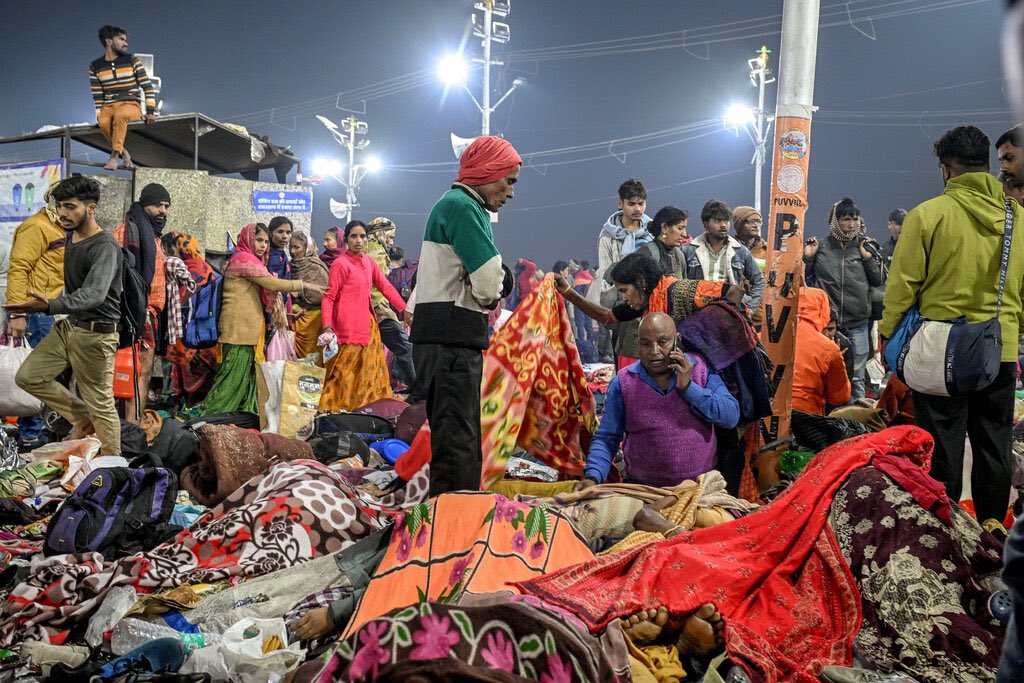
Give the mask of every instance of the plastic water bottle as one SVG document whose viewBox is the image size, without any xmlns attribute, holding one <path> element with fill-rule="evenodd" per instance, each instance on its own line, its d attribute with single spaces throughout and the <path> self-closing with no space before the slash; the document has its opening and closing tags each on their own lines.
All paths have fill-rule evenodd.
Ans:
<svg viewBox="0 0 1024 683">
<path fill-rule="evenodd" d="M 196 649 L 220 642 L 220 635 L 213 633 L 186 633 L 180 632 L 164 624 L 131 618 L 126 618 L 117 623 L 113 631 L 111 639 L 111 649 L 113 653 L 119 656 L 127 653 L 144 644 L 160 638 L 179 638 L 190 652 Z"/>
</svg>

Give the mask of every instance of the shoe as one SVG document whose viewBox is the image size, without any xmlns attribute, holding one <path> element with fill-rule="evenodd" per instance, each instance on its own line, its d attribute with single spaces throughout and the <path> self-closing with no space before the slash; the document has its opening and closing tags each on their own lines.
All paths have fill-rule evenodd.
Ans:
<svg viewBox="0 0 1024 683">
<path fill-rule="evenodd" d="M 87 660 L 78 666 L 70 666 L 62 662 L 54 664 L 50 670 L 50 680 L 57 681 L 64 683 L 90 683 L 91 679 L 99 672 L 103 665 L 100 661 Z"/>
<path fill-rule="evenodd" d="M 185 648 L 180 638 L 157 638 L 140 646 L 103 666 L 96 674 L 102 680 L 114 679 L 125 672 L 140 673 L 154 673 L 177 672 L 184 663 L 186 656 Z"/>
<path fill-rule="evenodd" d="M 1002 523 L 995 519 L 989 518 L 982 523 L 982 528 L 984 529 L 994 536 L 1000 543 L 1004 543 L 1008 537 L 1008 532 L 1006 528 Z"/>
</svg>

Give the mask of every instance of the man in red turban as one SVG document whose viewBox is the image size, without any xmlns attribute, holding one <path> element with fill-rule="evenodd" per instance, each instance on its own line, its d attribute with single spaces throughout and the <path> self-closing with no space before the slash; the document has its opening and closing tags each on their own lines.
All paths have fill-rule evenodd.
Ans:
<svg viewBox="0 0 1024 683">
<path fill-rule="evenodd" d="M 488 211 L 496 212 L 513 196 L 522 160 L 510 143 L 498 137 L 488 136 L 477 138 L 461 155 L 459 172 L 455 184 L 434 205 L 426 225 L 414 296 L 408 310 L 414 310 L 411 337 L 418 386 L 415 393 L 426 397 L 431 436 L 430 497 L 454 490 L 479 490 L 481 478 L 480 389 L 482 370 L 482 351 L 488 347 L 487 312 L 511 292 L 513 280 L 494 244 Z"/>
</svg>

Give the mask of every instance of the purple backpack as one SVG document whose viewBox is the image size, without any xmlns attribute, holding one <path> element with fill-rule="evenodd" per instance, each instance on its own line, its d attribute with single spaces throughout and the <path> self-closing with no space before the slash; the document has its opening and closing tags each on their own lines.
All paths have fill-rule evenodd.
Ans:
<svg viewBox="0 0 1024 683">
<path fill-rule="evenodd" d="M 114 559 L 153 547 L 174 530 L 167 524 L 173 511 L 178 488 L 178 480 L 173 471 L 160 467 L 142 468 L 132 467 L 98 468 L 90 473 L 56 512 L 50 522 L 44 539 L 43 554 L 47 556 L 70 553 L 100 552 L 108 559 Z"/>
</svg>

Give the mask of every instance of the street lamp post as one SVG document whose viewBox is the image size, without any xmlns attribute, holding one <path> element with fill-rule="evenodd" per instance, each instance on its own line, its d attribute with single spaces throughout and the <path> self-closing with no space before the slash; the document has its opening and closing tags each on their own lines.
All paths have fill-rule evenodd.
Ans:
<svg viewBox="0 0 1024 683">
<path fill-rule="evenodd" d="M 754 208 L 760 213 L 761 209 L 762 187 L 762 171 L 765 161 L 767 140 L 774 117 L 766 113 L 764 104 L 765 98 L 765 85 L 776 81 L 767 64 L 770 51 L 766 46 L 762 46 L 758 52 L 758 56 L 747 61 L 751 69 L 750 76 L 752 84 L 758 88 L 758 105 L 755 115 L 754 125 L 755 145 L 754 165 L 756 169 L 755 176 L 755 191 Z"/>
<path fill-rule="evenodd" d="M 765 45 L 756 52 L 758 56 L 749 60 L 751 84 L 758 88 L 758 104 L 756 109 L 737 104 L 729 107 L 724 117 L 726 127 L 737 131 L 742 127 L 754 146 L 754 153 L 751 162 L 755 167 L 755 194 L 753 206 L 760 214 L 762 191 L 762 177 L 766 154 L 768 137 L 775 117 L 764 110 L 765 85 L 775 82 L 775 78 L 767 65 L 768 56 L 771 52 Z"/>
<path fill-rule="evenodd" d="M 322 162 L 313 171 L 325 175 L 329 175 L 346 188 L 346 200 L 344 204 L 331 200 L 331 211 L 338 219 L 343 217 L 346 223 L 351 222 L 353 209 L 359 206 L 357 195 L 357 189 L 368 172 L 376 172 L 381 166 L 380 160 L 372 156 L 367 156 L 362 163 L 356 164 L 355 152 L 366 148 L 370 143 L 369 138 L 357 140 L 357 136 L 367 135 L 368 124 L 351 116 L 341 121 L 341 128 L 324 116 L 316 116 L 332 134 L 336 141 L 348 150 L 348 167 L 347 178 L 340 177 L 336 162 L 317 160 Z"/>
<path fill-rule="evenodd" d="M 503 66 L 504 62 L 492 58 L 492 43 L 508 43 L 510 36 L 510 29 L 508 23 L 493 20 L 497 17 L 503 19 L 510 13 L 510 0 L 482 0 L 474 5 L 475 10 L 482 12 L 481 16 L 473 15 L 473 35 L 481 39 L 483 51 L 481 58 L 473 58 L 471 61 L 482 65 L 482 88 L 481 97 L 478 101 L 465 80 L 469 70 L 463 58 L 459 55 L 451 55 L 442 60 L 438 70 L 441 78 L 447 85 L 460 85 L 470 96 L 481 115 L 481 135 L 490 135 L 490 123 L 491 115 L 517 88 L 525 83 L 527 79 L 520 77 L 514 79 L 511 87 L 492 105 L 491 100 L 491 66 Z"/>
</svg>

